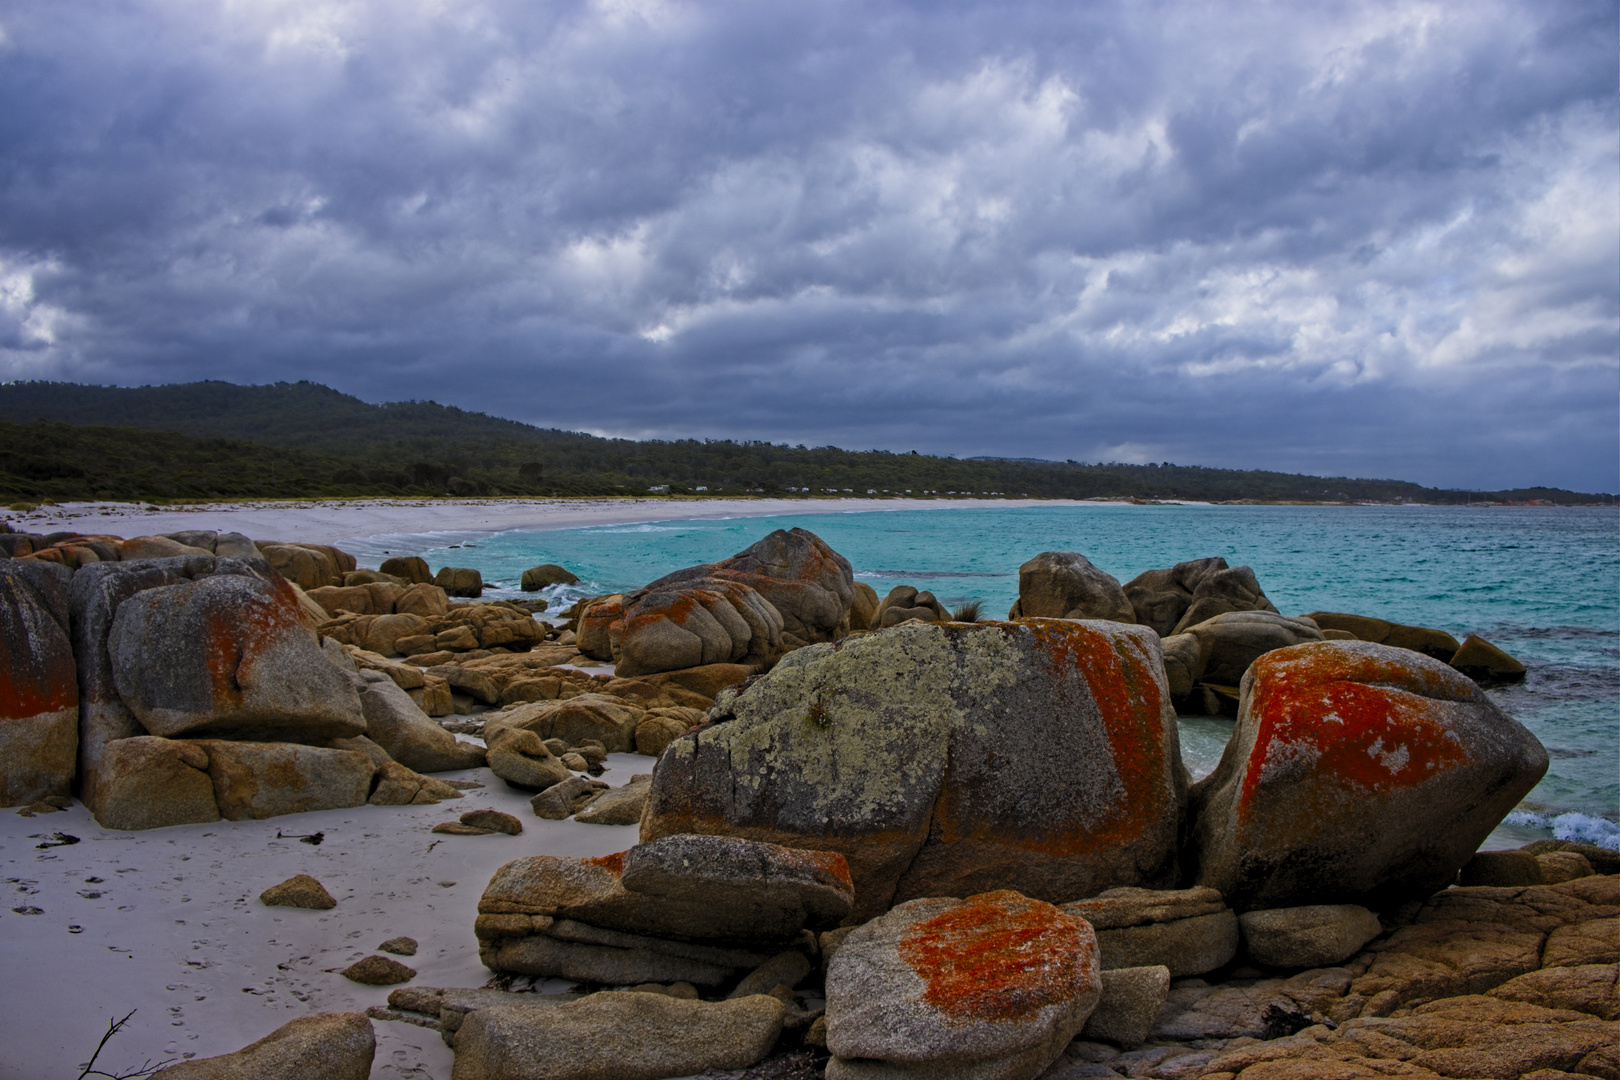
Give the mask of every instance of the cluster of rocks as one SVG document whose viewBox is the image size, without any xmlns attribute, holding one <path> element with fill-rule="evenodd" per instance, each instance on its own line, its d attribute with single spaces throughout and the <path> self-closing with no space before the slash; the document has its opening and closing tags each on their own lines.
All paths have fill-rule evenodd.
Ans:
<svg viewBox="0 0 1620 1080">
<path fill-rule="evenodd" d="M 1012 619 L 1032 617 L 1105 620 L 1150 626 L 1159 635 L 1169 687 L 1180 711 L 1204 714 L 1234 711 L 1242 676 L 1256 657 L 1275 649 L 1320 640 L 1359 640 L 1418 652 L 1444 662 L 1485 686 L 1522 681 L 1527 671 L 1518 660 L 1474 634 L 1461 643 L 1443 630 L 1399 624 L 1366 616 L 1327 612 L 1291 617 L 1280 614 L 1264 593 L 1250 567 L 1230 567 L 1222 557 L 1203 558 L 1144 572 L 1123 585 L 1077 552 L 1043 552 L 1020 566 L 1019 595 L 1008 616 Z"/>
<path fill-rule="evenodd" d="M 17 805 L 76 793 L 107 828 L 136 829 L 374 804 L 428 803 L 461 796 L 456 786 L 422 774 L 482 765 L 484 748 L 460 741 L 427 716 L 419 704 L 427 679 L 315 633 L 328 614 L 276 566 L 315 584 L 354 573 L 352 558 L 334 548 L 254 542 L 243 536 L 200 531 L 126 540 L 101 536 L 4 534 L 10 558 L 0 560 L 0 623 L 5 623 L 3 669 L 9 686 L 0 726 L 0 804 Z M 407 587 L 376 581 L 356 586 L 315 585 L 365 595 Z"/>
</svg>

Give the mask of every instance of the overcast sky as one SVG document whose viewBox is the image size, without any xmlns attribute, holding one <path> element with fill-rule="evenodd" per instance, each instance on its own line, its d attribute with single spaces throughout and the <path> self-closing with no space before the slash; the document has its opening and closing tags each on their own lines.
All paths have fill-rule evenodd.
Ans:
<svg viewBox="0 0 1620 1080">
<path fill-rule="evenodd" d="M 211 0 L 0 1 L 0 378 L 118 383 L 316 380 L 372 401 L 426 398 L 539 424 L 630 437 L 728 437 L 892 450 L 1255 467 L 1483 488 L 1539 483 L 1613 492 L 1620 458 L 1620 137 L 1614 0 L 1424 3 L 767 3 Z"/>
</svg>

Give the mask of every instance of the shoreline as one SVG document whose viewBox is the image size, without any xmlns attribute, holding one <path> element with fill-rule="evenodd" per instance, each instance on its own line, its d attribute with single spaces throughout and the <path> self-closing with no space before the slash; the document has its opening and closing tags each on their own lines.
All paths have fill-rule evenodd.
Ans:
<svg viewBox="0 0 1620 1080">
<path fill-rule="evenodd" d="M 515 530 L 542 531 L 669 521 L 927 510 L 1056 507 L 1152 508 L 1169 506 L 1213 508 L 1226 505 L 1455 507 L 1440 504 L 1250 503 L 1239 504 L 1186 501 L 936 498 L 719 498 L 586 496 L 573 498 L 377 498 L 225 501 L 162 506 L 140 503 L 102 502 L 66 503 L 23 511 L 0 511 L 0 521 L 21 532 L 73 531 L 85 534 L 109 533 L 125 537 L 169 533 L 202 527 L 241 532 L 256 540 L 334 544 L 380 536 L 456 532 L 493 533 Z"/>
<path fill-rule="evenodd" d="M 714 499 L 583 497 L 570 499 L 348 499 L 203 503 L 164 507 L 118 503 L 71 503 L 3 515 L 12 528 L 35 532 L 70 530 L 91 535 L 103 531 L 123 536 L 167 533 L 202 527 L 242 532 L 254 539 L 333 544 L 385 535 L 460 532 L 542 531 L 666 521 L 791 516 L 832 513 L 1051 506 L 1133 506 L 1129 501 L 976 499 Z"/>
</svg>

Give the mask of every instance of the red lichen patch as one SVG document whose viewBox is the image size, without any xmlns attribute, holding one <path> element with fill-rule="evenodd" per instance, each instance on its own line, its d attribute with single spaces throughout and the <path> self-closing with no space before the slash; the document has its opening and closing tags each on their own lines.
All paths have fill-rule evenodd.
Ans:
<svg viewBox="0 0 1620 1080">
<path fill-rule="evenodd" d="M 1169 792 L 1161 692 L 1149 669 L 1148 658 L 1124 635 L 1117 637 L 1066 619 L 1020 619 L 1016 625 L 1029 632 L 1057 680 L 1073 670 L 1083 676 L 1108 738 L 1113 762 L 1124 791 L 1112 814 L 1083 836 L 1069 836 L 1050 848 L 1050 855 L 1071 855 L 1127 843 L 1140 833 L 1146 823 L 1157 821 L 1163 812 L 1162 797 Z"/>
<path fill-rule="evenodd" d="M 21 719 L 75 707 L 78 703 L 77 676 L 70 645 L 62 629 L 34 601 L 26 587 L 12 577 L 0 578 L 0 718 Z"/>
<path fill-rule="evenodd" d="M 840 853 L 829 851 L 813 851 L 791 847 L 785 849 L 785 854 L 779 856 L 780 861 L 787 865 L 803 868 L 813 877 L 822 876 L 831 878 L 847 888 L 854 889 L 846 858 Z"/>
<path fill-rule="evenodd" d="M 950 1020 L 962 1022 L 1011 1022 L 1027 1019 L 1048 1006 L 1061 1004 L 1087 991 L 1092 979 L 1091 934 L 1083 921 L 1052 906 L 1005 890 L 970 897 L 960 906 L 914 925 L 898 945 L 900 955 L 924 983 L 923 1000 Z"/>
<path fill-rule="evenodd" d="M 1292 760 L 1311 759 L 1310 773 L 1381 793 L 1416 785 L 1470 759 L 1466 751 L 1445 724 L 1434 719 L 1433 701 L 1466 700 L 1473 695 L 1461 680 L 1429 667 L 1338 649 L 1328 642 L 1326 647 L 1312 644 L 1274 652 L 1256 659 L 1249 708 L 1250 720 L 1256 725 L 1254 747 L 1244 779 L 1240 806 L 1250 805 L 1270 758 L 1286 755 Z"/>
<path fill-rule="evenodd" d="M 620 852 L 605 856 L 583 859 L 584 864 L 603 868 L 616 877 L 622 876 L 623 865 L 627 852 Z"/>
</svg>

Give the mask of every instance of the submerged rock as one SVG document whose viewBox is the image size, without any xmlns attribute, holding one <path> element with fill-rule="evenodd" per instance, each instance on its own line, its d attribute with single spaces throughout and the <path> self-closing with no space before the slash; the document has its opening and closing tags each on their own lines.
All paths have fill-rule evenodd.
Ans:
<svg viewBox="0 0 1620 1080">
<path fill-rule="evenodd" d="M 1429 893 L 1448 884 L 1491 831 L 1546 772 L 1549 757 L 1539 742 L 1474 684 L 1445 665 L 1407 650 L 1355 641 L 1333 641 L 1294 646 L 1258 658 L 1245 678 L 1239 719 L 1217 769 L 1194 788 L 1190 857 L 1198 883 L 1218 889 L 1238 910 L 1328 902 L 1361 903 L 1371 907 Z"/>
<path fill-rule="evenodd" d="M 1004 885 L 1038 898 L 1062 902 L 1120 884 L 1171 884 L 1187 781 L 1155 636 L 1148 628 L 1101 622 L 1028 620 L 1016 623 L 911 624 L 789 654 L 773 671 L 744 689 L 721 694 L 710 723 L 671 742 L 659 759 L 642 828 L 643 841 L 683 832 L 728 835 L 841 852 L 849 861 L 856 888 L 857 914 L 869 917 L 911 897 L 967 895 Z"/>
</svg>

